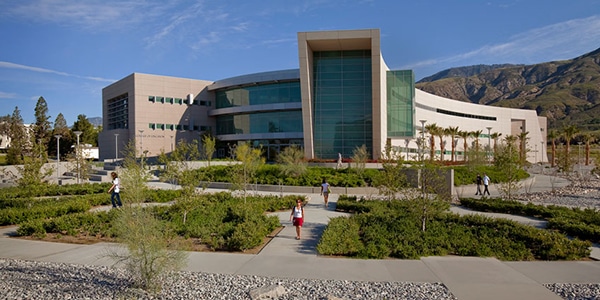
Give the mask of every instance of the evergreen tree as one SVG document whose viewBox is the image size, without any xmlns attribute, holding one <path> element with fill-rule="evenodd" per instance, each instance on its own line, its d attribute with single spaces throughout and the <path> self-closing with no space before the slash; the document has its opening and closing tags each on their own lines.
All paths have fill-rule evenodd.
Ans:
<svg viewBox="0 0 600 300">
<path fill-rule="evenodd" d="M 59 113 L 56 118 L 54 124 L 54 128 L 52 132 L 52 137 L 49 144 L 49 152 L 51 156 L 56 156 L 57 152 L 57 140 L 56 135 L 60 135 L 60 150 L 61 156 L 68 153 L 72 149 L 70 149 L 73 144 L 73 136 L 62 113 Z"/>
<path fill-rule="evenodd" d="M 29 144 L 27 138 L 27 133 L 18 107 L 15 107 L 12 115 L 9 119 L 8 130 L 8 136 L 10 140 L 10 146 L 8 150 L 7 157 L 7 164 L 24 164 L 24 153 L 28 150 Z"/>
<path fill-rule="evenodd" d="M 40 150 L 47 154 L 47 149 L 48 143 L 51 138 L 51 127 L 50 116 L 48 116 L 48 107 L 46 102 L 43 97 L 39 97 L 39 98 L 35 107 L 35 116 L 36 120 L 33 127 L 32 144 L 37 144 L 43 146 Z"/>
<path fill-rule="evenodd" d="M 80 137 L 80 144 L 90 144 L 93 146 L 97 146 L 98 133 L 94 127 L 89 121 L 85 115 L 81 114 L 77 116 L 77 121 L 73 124 L 72 128 L 72 132 L 81 131 L 82 133 Z"/>
</svg>

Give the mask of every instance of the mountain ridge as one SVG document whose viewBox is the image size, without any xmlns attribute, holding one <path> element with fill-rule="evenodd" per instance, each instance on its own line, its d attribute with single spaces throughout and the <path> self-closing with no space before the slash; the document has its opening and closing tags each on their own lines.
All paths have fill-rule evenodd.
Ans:
<svg viewBox="0 0 600 300">
<path fill-rule="evenodd" d="M 548 117 L 548 128 L 553 129 L 558 129 L 571 124 L 578 126 L 581 131 L 600 131 L 600 48 L 572 59 L 528 65 L 502 64 L 469 66 L 447 69 L 425 78 L 416 83 L 416 87 L 426 92 L 444 97 L 466 102 L 495 106 L 528 109 L 534 109 L 541 116 Z"/>
</svg>

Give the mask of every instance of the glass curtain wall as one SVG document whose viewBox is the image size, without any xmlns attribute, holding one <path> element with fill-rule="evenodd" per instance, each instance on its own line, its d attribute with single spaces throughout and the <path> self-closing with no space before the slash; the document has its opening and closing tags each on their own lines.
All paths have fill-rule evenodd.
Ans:
<svg viewBox="0 0 600 300">
<path fill-rule="evenodd" d="M 346 157 L 351 156 L 354 149 L 365 145 L 370 153 L 372 153 L 372 89 L 371 50 L 356 50 L 354 51 L 325 51 L 313 53 L 313 73 L 314 83 L 313 107 L 314 149 L 316 158 L 327 159 L 336 159 L 339 152 Z"/>
<path fill-rule="evenodd" d="M 414 80 L 414 73 L 410 70 L 403 70 L 399 71 L 387 71 L 387 133 L 388 137 L 410 137 L 414 136 Z"/>
</svg>

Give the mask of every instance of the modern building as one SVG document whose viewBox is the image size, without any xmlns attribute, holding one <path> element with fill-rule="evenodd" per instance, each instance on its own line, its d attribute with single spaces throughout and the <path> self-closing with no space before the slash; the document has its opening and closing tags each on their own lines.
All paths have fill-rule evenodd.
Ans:
<svg viewBox="0 0 600 300">
<path fill-rule="evenodd" d="M 462 131 L 480 131 L 479 145 L 492 147 L 491 134 L 518 135 L 527 132 L 528 158 L 530 162 L 547 161 L 544 149 L 545 142 L 546 118 L 537 116 L 534 110 L 510 109 L 466 103 L 437 96 L 416 89 L 412 70 L 390 70 L 385 63 L 380 50 L 380 33 L 378 29 L 360 30 L 304 32 L 298 33 L 299 68 L 246 75 L 215 81 L 189 79 L 134 73 L 103 89 L 103 131 L 99 137 L 100 159 L 112 159 L 121 157 L 126 144 L 132 139 L 138 148 L 149 156 L 157 156 L 161 151 L 170 152 L 178 140 L 197 141 L 204 132 L 211 132 L 222 143 L 216 155 L 223 157 L 230 155 L 229 148 L 240 142 L 250 141 L 254 147 L 262 147 L 267 159 L 274 159 L 278 152 L 291 145 L 303 147 L 307 159 L 336 159 L 339 153 L 348 158 L 357 147 L 365 146 L 374 159 L 379 158 L 387 142 L 413 160 L 420 151 L 418 140 L 426 135 L 421 130 L 433 122 L 441 128 L 457 127 Z M 444 160 L 451 159 L 451 139 L 458 139 L 447 135 Z M 463 156 L 463 143 L 457 143 L 456 152 Z M 438 147 L 436 156 L 442 153 Z M 475 141 L 471 137 L 469 146 Z"/>
</svg>

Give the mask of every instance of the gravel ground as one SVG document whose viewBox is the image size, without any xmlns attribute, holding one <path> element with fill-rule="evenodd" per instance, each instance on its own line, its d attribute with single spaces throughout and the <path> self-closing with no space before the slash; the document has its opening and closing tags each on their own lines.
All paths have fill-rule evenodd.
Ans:
<svg viewBox="0 0 600 300">
<path fill-rule="evenodd" d="M 276 299 L 285 300 L 290 299 L 456 299 L 443 284 L 434 283 L 388 282 L 368 282 L 324 280 L 287 279 L 252 276 L 229 275 L 187 272 L 180 272 L 172 274 L 165 280 L 164 287 L 159 293 L 149 294 L 139 289 L 132 288 L 132 284 L 124 270 L 115 268 L 4 259 L 0 259 L 0 299 L 206 299 L 252 299 L 250 292 L 258 288 L 281 286 L 283 291 Z"/>
</svg>

